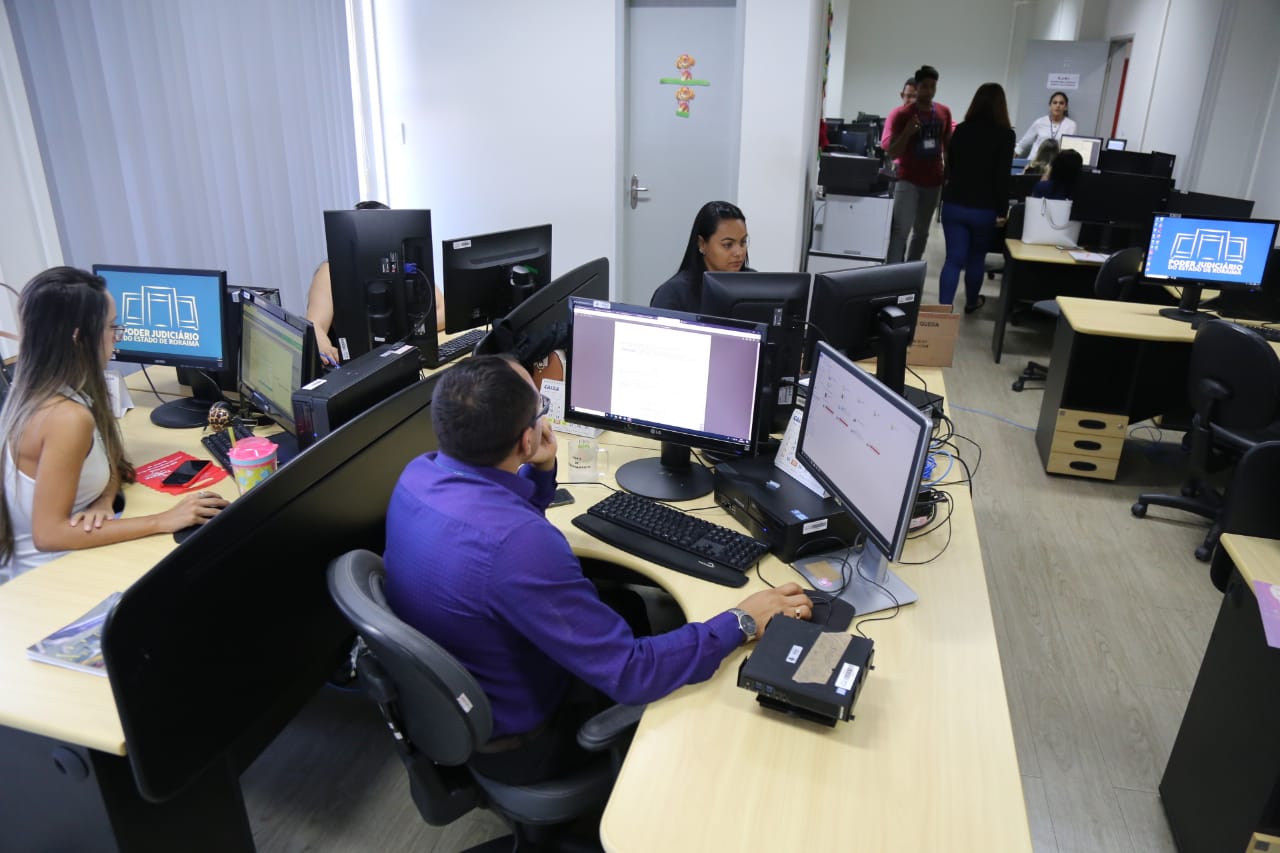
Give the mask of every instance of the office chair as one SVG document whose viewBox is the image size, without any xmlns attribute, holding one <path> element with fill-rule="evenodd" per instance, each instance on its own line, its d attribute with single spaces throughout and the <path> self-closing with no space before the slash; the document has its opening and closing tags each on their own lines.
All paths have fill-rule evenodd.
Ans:
<svg viewBox="0 0 1280 853">
<path fill-rule="evenodd" d="M 333 560 L 328 566 L 328 586 L 332 598 L 364 643 L 355 667 L 362 687 L 379 707 L 408 774 L 412 797 L 424 821 L 442 827 L 477 807 L 492 807 L 512 828 L 513 836 L 488 842 L 471 851 L 566 849 L 598 849 L 598 844 L 555 837 L 555 828 L 602 810 L 621 762 L 623 742 L 643 711 L 643 706 L 613 706 L 587 721 L 578 732 L 578 744 L 589 751 L 602 753 L 598 760 L 565 777 L 523 786 L 508 785 L 487 778 L 467 766 L 472 755 L 489 740 L 493 728 L 490 702 L 474 678 L 451 654 L 393 615 L 383 593 L 384 570 L 381 558 L 368 550 L 353 550 Z"/>
<path fill-rule="evenodd" d="M 1228 466 L 1249 450 L 1267 441 L 1280 439 L 1280 359 L 1267 341 L 1248 328 L 1219 320 L 1210 320 L 1199 327 L 1193 344 L 1188 389 L 1194 414 L 1188 437 L 1190 448 L 1190 476 L 1178 495 L 1142 493 L 1130 509 L 1137 518 L 1145 517 L 1149 504 L 1179 509 L 1211 519 L 1211 528 L 1194 554 L 1198 560 L 1208 561 L 1219 539 L 1225 518 L 1223 496 L 1209 486 L 1206 479 L 1210 472 Z"/>
<path fill-rule="evenodd" d="M 1280 513 L 1276 513 L 1275 496 L 1276 483 L 1280 481 L 1280 441 L 1268 441 L 1257 445 L 1246 452 L 1239 461 L 1226 489 L 1221 520 L 1221 532 L 1268 538 L 1280 538 Z M 1225 593 L 1234 563 L 1222 548 L 1215 548 L 1210 569 L 1210 578 L 1216 588 Z"/>
<path fill-rule="evenodd" d="M 1110 255 L 1100 268 L 1094 286 L 1094 298 L 1104 300 L 1127 301 L 1131 298 L 1138 276 L 1143 251 L 1139 246 L 1121 250 Z M 1012 391 L 1021 392 L 1028 381 L 1045 381 L 1048 376 L 1048 366 L 1032 360 L 1012 384 Z M 1056 318 L 1061 317 L 1061 310 L 1055 298 L 1033 302 L 1032 311 Z"/>
</svg>

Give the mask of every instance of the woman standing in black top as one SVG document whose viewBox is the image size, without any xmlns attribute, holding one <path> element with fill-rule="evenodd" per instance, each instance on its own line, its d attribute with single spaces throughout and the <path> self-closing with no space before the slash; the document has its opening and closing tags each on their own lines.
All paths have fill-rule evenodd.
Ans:
<svg viewBox="0 0 1280 853">
<path fill-rule="evenodd" d="M 977 90 L 961 124 L 956 128 L 947 152 L 945 181 L 942 193 L 943 206 L 941 217 L 946 247 L 946 258 L 939 280 L 940 302 L 954 304 L 961 270 L 965 273 L 965 313 L 971 313 L 982 305 L 984 298 L 979 293 L 984 277 L 985 256 L 991 246 L 998 223 L 1007 210 L 1015 134 L 1011 127 L 1004 90 L 998 83 L 985 83 Z"/>
</svg>

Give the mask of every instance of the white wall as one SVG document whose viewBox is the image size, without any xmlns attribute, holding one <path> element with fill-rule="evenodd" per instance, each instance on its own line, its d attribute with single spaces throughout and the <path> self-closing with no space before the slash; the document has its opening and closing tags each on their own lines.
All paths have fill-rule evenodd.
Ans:
<svg viewBox="0 0 1280 853">
<path fill-rule="evenodd" d="M 805 248 L 812 173 L 816 173 L 821 64 L 824 49 L 826 0 L 778 0 L 753 2 L 746 5 L 738 203 L 748 215 L 753 235 L 767 234 L 769 238 L 753 240 L 752 267 L 763 270 L 797 270 Z"/>
<path fill-rule="evenodd" d="M 593 0 L 559 0 L 554 7 L 517 0 L 493 0 L 484 4 L 420 3 L 409 0 L 376 0 L 374 5 L 390 206 L 431 209 L 437 271 L 440 240 L 551 222 L 554 236 L 553 277 L 598 256 L 614 257 L 618 197 L 616 89 L 618 4 Z"/>
<path fill-rule="evenodd" d="M 842 116 L 847 48 L 848 28 L 851 0 L 831 0 L 832 14 L 828 75 L 825 99 L 822 116 L 841 117 L 852 119 L 856 116 Z"/>
<path fill-rule="evenodd" d="M 0 5 L 0 200 L 0 280 L 19 290 L 31 277 L 42 270 L 62 263 L 62 255 L 46 180 L 8 16 Z M 0 293 L 0 329 L 16 332 L 17 325 L 13 301 L 9 295 Z M 17 351 L 8 340 L 0 340 L 0 356 L 12 355 Z"/>
<path fill-rule="evenodd" d="M 493 0 L 485 4 L 423 4 L 407 0 L 373 0 L 390 205 L 431 208 L 438 270 L 440 240 L 548 222 L 554 230 L 553 276 L 602 255 L 616 262 L 622 189 L 620 123 L 621 26 L 625 19 L 623 0 L 561 0 L 552 6 L 509 0 Z M 751 260 L 757 268 L 796 269 L 802 254 L 808 175 L 815 162 L 819 81 L 825 0 L 804 0 L 804 14 L 797 14 L 797 0 L 753 0 L 745 3 L 742 143 L 737 201 L 748 211 L 756 243 Z"/>
<path fill-rule="evenodd" d="M 881 0 L 850 3 L 842 116 L 854 116 L 859 111 L 884 115 L 901 102 L 898 97 L 903 81 L 924 63 L 935 66 L 940 71 L 937 99 L 951 108 L 958 121 L 976 90 L 984 82 L 1006 82 L 1013 22 L 1013 0 L 965 0 L 956 3 L 933 0 Z"/>
<path fill-rule="evenodd" d="M 1194 187 L 1201 192 L 1255 198 L 1258 216 L 1280 216 L 1280 194 L 1274 180 L 1280 141 L 1274 138 L 1276 107 L 1273 100 L 1280 71 L 1280 53 L 1275 49 L 1280 40 L 1280 5 L 1273 0 L 1231 0 L 1225 9 L 1219 64 L 1209 82 L 1202 113 L 1204 130 L 1203 153 L 1195 165 Z M 1255 159 L 1262 166 L 1254 176 Z M 1273 121 L 1271 131 L 1266 130 L 1269 118 Z"/>
</svg>

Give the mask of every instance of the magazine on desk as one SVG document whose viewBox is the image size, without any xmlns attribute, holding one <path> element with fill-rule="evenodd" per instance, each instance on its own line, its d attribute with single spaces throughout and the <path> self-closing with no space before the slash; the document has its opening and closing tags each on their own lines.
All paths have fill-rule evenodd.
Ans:
<svg viewBox="0 0 1280 853">
<path fill-rule="evenodd" d="M 121 596 L 118 591 L 109 596 L 81 617 L 27 648 L 27 656 L 33 660 L 48 663 L 67 668 L 106 676 L 105 663 L 101 649 L 101 636 L 106 617 Z"/>
</svg>

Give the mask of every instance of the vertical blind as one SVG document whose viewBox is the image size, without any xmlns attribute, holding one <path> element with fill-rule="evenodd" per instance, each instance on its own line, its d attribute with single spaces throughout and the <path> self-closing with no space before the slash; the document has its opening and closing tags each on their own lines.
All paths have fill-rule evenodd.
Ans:
<svg viewBox="0 0 1280 853">
<path fill-rule="evenodd" d="M 301 313 L 311 272 L 326 255 L 322 211 L 351 207 L 357 199 L 357 170 L 345 0 L 30 0 L 5 0 L 21 64 L 66 262 L 80 267 L 109 263 L 227 270 L 230 283 L 280 287 L 287 308 Z"/>
</svg>

